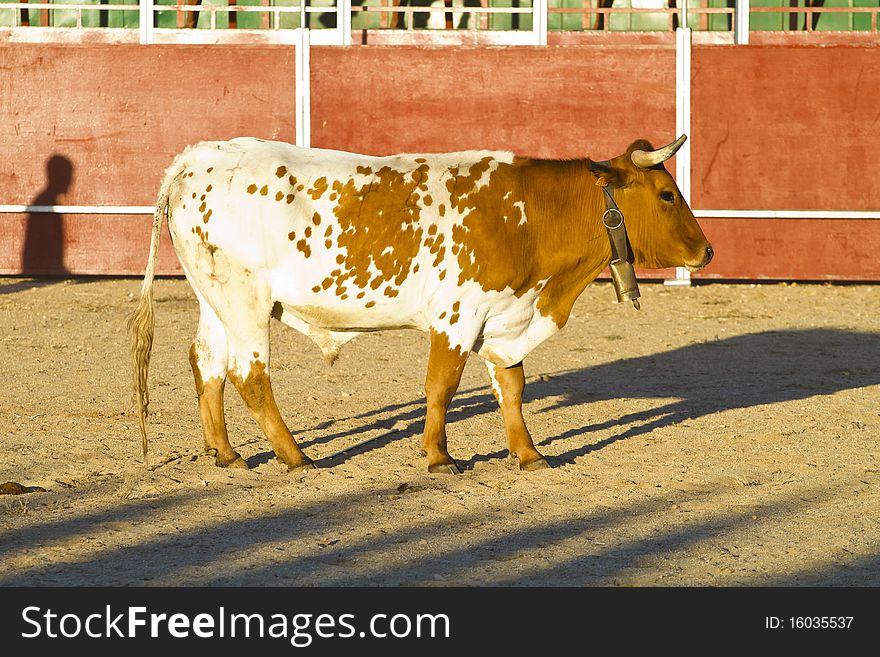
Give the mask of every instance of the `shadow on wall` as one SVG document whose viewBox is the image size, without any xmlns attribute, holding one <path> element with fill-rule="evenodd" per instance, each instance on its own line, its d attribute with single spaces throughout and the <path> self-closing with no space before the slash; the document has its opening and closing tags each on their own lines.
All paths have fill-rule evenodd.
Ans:
<svg viewBox="0 0 880 657">
<path fill-rule="evenodd" d="M 21 260 L 22 272 L 26 275 L 42 274 L 57 275 L 64 275 L 68 273 L 64 260 L 64 244 L 63 215 L 54 213 L 30 212 L 27 217 L 25 237 Z M 71 160 L 62 155 L 55 154 L 46 162 L 46 186 L 31 201 L 32 206 L 47 206 L 58 205 L 60 197 L 66 194 L 72 182 L 74 168 Z"/>
</svg>

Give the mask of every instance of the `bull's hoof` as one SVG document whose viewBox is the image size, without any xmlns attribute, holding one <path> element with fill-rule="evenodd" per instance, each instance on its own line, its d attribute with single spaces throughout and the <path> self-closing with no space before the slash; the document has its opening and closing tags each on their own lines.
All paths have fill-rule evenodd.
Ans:
<svg viewBox="0 0 880 657">
<path fill-rule="evenodd" d="M 242 457 L 237 452 L 233 452 L 233 456 L 225 459 L 215 453 L 215 465 L 222 468 L 249 469 L 249 467 Z"/>
<path fill-rule="evenodd" d="M 541 457 L 530 462 L 520 463 L 520 471 L 535 471 L 539 470 L 548 469 L 551 467 L 545 458 Z"/>
<path fill-rule="evenodd" d="M 442 463 L 432 464 L 428 466 L 429 473 L 436 474 L 452 474 L 454 475 L 461 474 L 461 471 L 456 463 L 454 461 L 450 463 Z"/>
<path fill-rule="evenodd" d="M 287 464 L 287 469 L 288 473 L 302 472 L 316 468 L 315 464 L 311 460 L 307 459 L 301 463 L 297 464 Z"/>
</svg>

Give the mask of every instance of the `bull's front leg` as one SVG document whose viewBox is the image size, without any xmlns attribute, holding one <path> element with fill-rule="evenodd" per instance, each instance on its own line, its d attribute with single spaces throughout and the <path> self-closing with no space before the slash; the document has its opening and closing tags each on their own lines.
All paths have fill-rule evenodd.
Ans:
<svg viewBox="0 0 880 657">
<path fill-rule="evenodd" d="M 491 377 L 493 392 L 499 403 L 508 440 L 510 453 L 518 459 L 521 470 L 531 471 L 550 467 L 545 458 L 536 450 L 522 414 L 522 398 L 525 382 L 524 372 L 522 363 L 506 368 L 485 361 Z"/>
<path fill-rule="evenodd" d="M 428 471 L 432 473 L 443 473 L 460 474 L 460 469 L 447 451 L 447 438 L 445 428 L 448 407 L 459 385 L 469 350 L 460 351 L 450 345 L 446 334 L 430 331 L 430 348 L 425 386 L 427 405 L 423 445 L 428 461 Z"/>
</svg>

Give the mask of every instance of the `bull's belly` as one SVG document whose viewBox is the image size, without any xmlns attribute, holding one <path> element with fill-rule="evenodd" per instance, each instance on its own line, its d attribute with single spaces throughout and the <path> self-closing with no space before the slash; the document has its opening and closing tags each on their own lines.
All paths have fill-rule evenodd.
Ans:
<svg viewBox="0 0 880 657">
<path fill-rule="evenodd" d="M 406 328 L 428 330 L 429 324 L 423 314 L 414 309 L 406 300 L 398 301 L 386 301 L 367 308 L 364 304 L 324 298 L 321 294 L 287 295 L 283 293 L 272 294 L 285 315 L 294 317 L 307 326 L 326 331 L 355 333 Z"/>
</svg>

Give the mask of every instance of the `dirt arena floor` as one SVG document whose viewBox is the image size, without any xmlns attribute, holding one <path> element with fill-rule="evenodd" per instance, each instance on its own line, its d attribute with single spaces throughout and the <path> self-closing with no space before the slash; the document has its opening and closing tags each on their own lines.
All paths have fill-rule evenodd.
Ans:
<svg viewBox="0 0 880 657">
<path fill-rule="evenodd" d="M 251 469 L 221 470 L 202 451 L 201 431 L 187 353 L 197 322 L 197 304 L 185 280 L 164 278 L 156 283 L 157 322 L 151 374 L 150 463 L 144 466 L 132 407 L 125 321 L 140 287 L 140 280 L 36 280 L 0 278 L 0 482 L 17 482 L 30 492 L 0 496 L 0 585 L 519 586 L 879 586 L 880 577 L 880 285 L 704 284 L 685 289 L 642 283 L 642 312 L 616 303 L 609 283 L 595 283 L 580 297 L 569 325 L 527 358 L 526 421 L 553 469 L 523 474 L 508 457 L 501 419 L 480 359 L 471 358 L 450 414 L 450 451 L 465 468 L 460 476 L 428 474 L 420 451 L 427 338 L 417 331 L 393 331 L 362 336 L 347 346 L 331 369 L 311 341 L 275 322 L 273 326 L 273 382 L 283 416 L 319 470 L 290 475 L 280 466 L 235 391 L 226 391 L 230 438 Z"/>
</svg>

